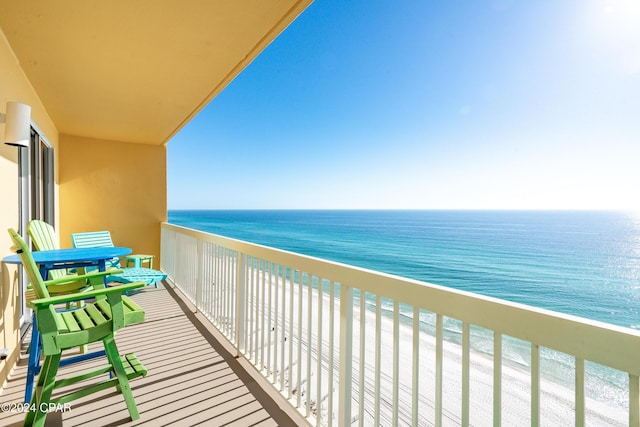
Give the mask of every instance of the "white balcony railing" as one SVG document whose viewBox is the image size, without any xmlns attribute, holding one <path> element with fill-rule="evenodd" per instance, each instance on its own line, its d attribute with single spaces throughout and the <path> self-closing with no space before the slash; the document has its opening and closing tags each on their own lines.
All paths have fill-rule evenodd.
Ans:
<svg viewBox="0 0 640 427">
<path fill-rule="evenodd" d="M 640 425 L 640 332 L 561 314 L 235 240 L 164 223 L 162 227 L 162 268 L 174 283 L 233 344 L 239 354 L 252 362 L 259 372 L 313 424 L 320 425 L 517 425 Z M 590 371 L 593 366 L 614 372 L 606 374 L 615 388 L 623 384 L 624 396 L 617 406 L 592 398 Z M 568 360 L 569 370 L 547 375 L 546 359 Z"/>
</svg>

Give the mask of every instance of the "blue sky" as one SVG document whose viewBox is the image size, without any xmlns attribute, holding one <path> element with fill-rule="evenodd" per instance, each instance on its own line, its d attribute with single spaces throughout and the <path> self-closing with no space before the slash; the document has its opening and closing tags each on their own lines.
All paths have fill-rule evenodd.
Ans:
<svg viewBox="0 0 640 427">
<path fill-rule="evenodd" d="M 433 1 L 317 0 L 189 124 L 168 143 L 168 207 L 175 209 L 640 209 L 640 0 Z"/>
</svg>

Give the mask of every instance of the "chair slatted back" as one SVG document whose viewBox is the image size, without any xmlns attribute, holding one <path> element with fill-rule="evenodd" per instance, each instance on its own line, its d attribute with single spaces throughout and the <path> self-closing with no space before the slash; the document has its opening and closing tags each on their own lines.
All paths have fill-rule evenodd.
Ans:
<svg viewBox="0 0 640 427">
<path fill-rule="evenodd" d="M 37 250 L 41 251 L 44 250 L 50 250 L 59 249 L 59 242 L 53 226 L 41 220 L 31 220 L 27 227 L 27 232 L 31 238 L 33 243 Z"/>
<path fill-rule="evenodd" d="M 113 247 L 114 245 L 110 235 L 110 231 L 97 231 L 95 232 L 73 233 L 72 236 L 72 242 L 74 247 Z"/>
<path fill-rule="evenodd" d="M 37 298 L 47 298 L 50 296 L 37 265 L 34 260 L 31 252 L 26 243 L 18 233 L 14 229 L 10 228 L 9 233 L 14 244 L 11 249 L 19 255 L 28 277 L 34 292 L 35 292 Z"/>
<path fill-rule="evenodd" d="M 109 231 L 98 231 L 92 232 L 75 233 L 71 234 L 73 247 L 77 248 L 98 247 L 114 247 L 114 245 Z M 120 268 L 119 258 L 116 257 L 107 262 L 107 267 L 111 267 Z"/>
<path fill-rule="evenodd" d="M 33 244 L 38 251 L 59 249 L 59 239 L 52 225 L 40 220 L 31 220 L 27 227 L 27 232 L 31 238 Z M 66 276 L 65 270 L 57 269 L 59 270 L 51 270 L 49 273 L 49 279 L 60 279 Z"/>
</svg>

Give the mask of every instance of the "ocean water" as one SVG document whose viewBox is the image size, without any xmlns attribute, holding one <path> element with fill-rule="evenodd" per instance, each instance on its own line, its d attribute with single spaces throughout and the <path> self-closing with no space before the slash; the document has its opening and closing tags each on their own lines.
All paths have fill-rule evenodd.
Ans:
<svg viewBox="0 0 640 427">
<path fill-rule="evenodd" d="M 175 224 L 251 242 L 512 301 L 636 329 L 640 328 L 640 216 L 622 212 L 586 211 L 435 211 L 277 210 L 216 210 L 212 211 L 169 211 L 169 222 Z M 586 386 L 591 397 L 601 397 L 616 405 L 625 406 L 627 385 L 623 376 L 595 367 Z M 542 354 L 553 377 L 561 381 L 569 374 L 573 361 L 552 351 Z M 514 361 L 526 364 L 526 348 L 518 349 L 514 342 L 511 349 Z"/>
<path fill-rule="evenodd" d="M 455 288 L 628 327 L 640 328 L 640 216 L 620 212 L 560 211 L 319 211 L 296 210 L 284 211 L 236 210 L 213 211 L 169 211 L 169 222 L 175 224 L 251 242 Z"/>
</svg>

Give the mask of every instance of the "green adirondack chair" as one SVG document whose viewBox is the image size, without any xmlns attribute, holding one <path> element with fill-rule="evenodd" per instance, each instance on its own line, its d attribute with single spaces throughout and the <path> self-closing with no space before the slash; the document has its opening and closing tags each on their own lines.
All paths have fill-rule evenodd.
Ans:
<svg viewBox="0 0 640 427">
<path fill-rule="evenodd" d="M 83 292 L 93 289 L 104 289 L 104 277 L 119 272 L 113 269 L 105 274 L 97 271 L 88 272 L 85 276 L 86 280 L 78 280 L 77 274 L 70 274 L 63 270 L 49 270 L 50 280 L 44 282 L 47 286 L 47 290 L 50 296 L 64 295 L 72 293 Z M 39 250 L 50 250 L 59 249 L 59 241 L 54 229 L 50 224 L 40 220 L 33 220 L 28 223 L 27 232 L 31 238 L 34 246 Z M 27 375 L 25 386 L 25 404 L 31 400 L 35 377 L 39 369 L 41 345 L 39 331 L 36 324 L 33 329 L 30 342 Z M 127 324 L 140 323 L 144 321 L 144 310 L 127 297 L 122 297 L 126 307 L 125 313 Z M 94 358 L 105 356 L 105 351 L 99 351 L 87 354 L 87 345 L 82 345 L 79 352 L 84 355 L 62 360 L 61 366 Z M 37 297 L 31 284 L 27 288 L 25 299 L 28 304 Z M 76 302 L 76 307 L 82 307 L 84 300 Z"/>
<path fill-rule="evenodd" d="M 50 296 L 62 295 L 87 291 L 94 288 L 104 288 L 103 279 L 104 275 L 92 275 L 92 280 L 86 280 L 84 281 L 76 280 L 77 274 L 72 274 L 62 269 L 50 270 L 48 279 L 58 281 L 67 279 L 67 281 L 57 285 L 50 285 L 47 290 Z M 54 229 L 50 224 L 40 220 L 31 220 L 27 227 L 27 232 L 31 238 L 33 244 L 37 250 L 52 250 L 59 249 L 59 241 Z M 30 401 L 32 394 L 35 376 L 39 370 L 41 342 L 40 341 L 40 335 L 36 325 L 34 325 L 28 352 L 29 352 L 28 366 L 24 399 L 26 404 Z M 32 285 L 29 285 L 25 296 L 27 305 L 36 298 Z M 80 353 L 85 354 L 87 351 L 87 346 L 85 345 L 80 347 Z M 77 301 L 76 306 L 81 307 L 85 301 Z M 104 355 L 104 352 L 93 355 L 97 357 Z M 71 277 L 72 281 L 68 281 Z"/>
<path fill-rule="evenodd" d="M 12 248 L 20 257 L 26 273 L 32 285 L 36 298 L 28 303 L 34 309 L 37 320 L 37 326 L 42 338 L 42 348 L 45 358 L 30 405 L 35 410 L 28 412 L 24 422 L 25 426 L 44 426 L 48 409 L 52 405 L 64 404 L 93 393 L 113 387 L 117 392 L 122 394 L 132 420 L 140 418 L 128 380 L 147 375 L 147 371 L 134 354 L 120 355 L 115 342 L 115 332 L 128 324 L 144 320 L 144 311 L 137 306 L 132 308 L 126 301 L 123 292 L 145 286 L 145 283 L 133 283 L 115 287 L 90 290 L 86 292 L 55 296 L 49 296 L 48 285 L 59 284 L 60 280 L 44 281 L 28 247 L 19 234 L 14 229 L 8 229 L 14 244 Z M 105 366 L 67 378 L 56 380 L 63 350 L 88 344 L 99 341 L 103 342 L 108 362 Z M 95 302 L 71 310 L 57 311 L 55 305 L 95 298 Z M 65 394 L 52 399 L 54 389 L 71 385 L 78 386 Z M 98 383 L 81 384 L 84 380 L 105 375 L 105 380 Z M 73 279 L 86 281 L 86 277 L 78 276 Z"/>
</svg>

